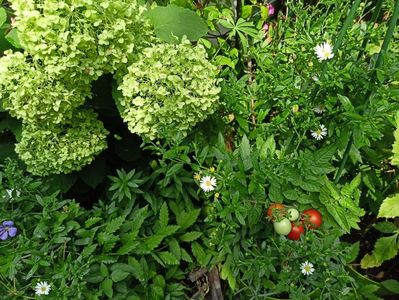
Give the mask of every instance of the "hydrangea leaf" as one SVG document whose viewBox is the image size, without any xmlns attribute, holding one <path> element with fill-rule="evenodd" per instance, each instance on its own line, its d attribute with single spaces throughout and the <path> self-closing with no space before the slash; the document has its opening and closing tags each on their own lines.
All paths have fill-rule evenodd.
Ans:
<svg viewBox="0 0 399 300">
<path fill-rule="evenodd" d="M 18 49 L 22 48 L 20 42 L 17 30 L 15 28 L 11 30 L 5 37 L 9 43 L 13 46 Z"/>
<path fill-rule="evenodd" d="M 148 16 L 155 29 L 155 33 L 157 37 L 166 42 L 173 43 L 177 42 L 176 37 L 180 40 L 185 35 L 190 41 L 196 41 L 207 33 L 208 29 L 206 23 L 196 13 L 188 9 L 174 5 L 170 5 L 165 7 L 160 6 L 155 8 L 148 13 Z"/>
</svg>

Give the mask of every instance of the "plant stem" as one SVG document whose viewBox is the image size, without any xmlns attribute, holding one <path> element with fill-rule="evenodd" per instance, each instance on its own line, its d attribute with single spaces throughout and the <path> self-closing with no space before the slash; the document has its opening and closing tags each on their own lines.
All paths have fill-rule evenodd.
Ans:
<svg viewBox="0 0 399 300">
<path fill-rule="evenodd" d="M 367 31 L 371 26 L 371 29 L 374 25 L 380 14 L 383 2 L 383 0 L 379 0 L 377 4 L 374 9 L 372 17 L 371 17 L 369 25 L 367 27 Z M 363 56 L 364 52 L 369 40 L 369 36 L 366 36 L 366 37 L 363 41 L 361 48 L 361 50 L 357 58 L 357 61 Z"/>
<path fill-rule="evenodd" d="M 385 188 L 382 192 L 383 197 L 386 193 L 387 193 L 389 189 L 399 178 L 399 172 L 393 179 Z"/>
</svg>

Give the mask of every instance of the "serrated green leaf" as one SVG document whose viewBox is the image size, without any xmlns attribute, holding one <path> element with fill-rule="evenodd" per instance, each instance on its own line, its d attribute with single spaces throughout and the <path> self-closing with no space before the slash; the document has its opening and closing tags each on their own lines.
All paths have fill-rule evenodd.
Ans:
<svg viewBox="0 0 399 300">
<path fill-rule="evenodd" d="M 398 193 L 393 196 L 385 199 L 384 199 L 379 210 L 378 217 L 381 218 L 390 218 L 399 217 L 399 193 Z"/>
<path fill-rule="evenodd" d="M 113 282 L 118 282 L 124 280 L 129 274 L 128 272 L 117 269 L 111 273 L 111 278 Z"/>
<path fill-rule="evenodd" d="M 88 228 L 102 220 L 104 219 L 100 217 L 93 217 L 88 219 L 87 219 L 85 223 L 85 227 Z"/>
<path fill-rule="evenodd" d="M 167 265 L 177 265 L 179 264 L 179 260 L 172 254 L 170 252 L 164 251 L 163 252 L 159 252 L 158 254 L 162 261 Z"/>
<path fill-rule="evenodd" d="M 92 244 L 94 245 L 87 246 L 84 248 L 80 255 L 83 258 L 89 257 L 95 250 L 97 247 L 97 245 L 96 244 Z"/>
<path fill-rule="evenodd" d="M 206 254 L 203 248 L 199 243 L 195 242 L 193 242 L 191 246 L 192 252 L 195 258 L 197 259 L 198 263 L 202 266 L 206 266 L 209 260 L 209 258 Z"/>
<path fill-rule="evenodd" d="M 181 259 L 185 261 L 190 263 L 193 262 L 191 257 L 184 248 L 181 248 Z"/>
<path fill-rule="evenodd" d="M 356 260 L 357 256 L 359 255 L 360 247 L 360 243 L 359 241 L 351 245 L 347 249 L 345 255 L 346 263 L 350 263 Z"/>
<path fill-rule="evenodd" d="M 232 271 L 231 270 L 229 262 L 225 262 L 222 267 L 220 275 L 223 280 L 228 280 L 229 285 L 232 290 L 235 290 L 236 288 L 236 280 L 234 275 Z"/>
<path fill-rule="evenodd" d="M 200 209 L 195 209 L 188 212 L 181 212 L 180 214 L 176 215 L 176 219 L 177 223 L 180 227 L 181 231 L 182 230 L 186 229 L 196 222 L 200 212 Z"/>
<path fill-rule="evenodd" d="M 140 281 L 144 281 L 144 272 L 142 266 L 139 261 L 135 258 L 131 256 L 129 256 L 128 259 L 128 264 L 133 268 L 131 272 L 131 273 L 134 277 Z"/>
<path fill-rule="evenodd" d="M 319 192 L 320 188 L 320 186 L 319 182 L 311 180 L 306 179 L 298 182 L 299 186 L 304 190 L 310 192 Z"/>
<path fill-rule="evenodd" d="M 176 43 L 185 35 L 190 41 L 196 41 L 207 33 L 208 28 L 203 19 L 191 10 L 173 5 L 169 5 L 165 7 L 158 6 L 148 12 L 148 16 L 154 28 L 156 36 L 167 43 Z"/>
<path fill-rule="evenodd" d="M 144 254 L 148 254 L 152 251 L 157 247 L 158 247 L 164 238 L 164 236 L 162 235 L 153 235 L 144 239 L 140 245 L 136 248 L 137 253 Z"/>
<path fill-rule="evenodd" d="M 246 135 L 244 133 L 243 139 L 242 137 L 241 143 L 239 147 L 240 156 L 244 166 L 245 171 L 246 171 L 252 168 L 251 151 L 251 147 L 248 139 Z"/>
<path fill-rule="evenodd" d="M 168 238 L 167 244 L 168 242 L 170 252 L 179 260 L 181 259 L 181 249 L 178 241 L 174 238 Z"/>
<path fill-rule="evenodd" d="M 184 241 L 185 242 L 190 242 L 195 240 L 199 238 L 202 234 L 202 232 L 194 231 L 190 231 L 192 232 L 187 232 L 180 236 L 180 240 Z"/>
<path fill-rule="evenodd" d="M 124 223 L 125 219 L 123 216 L 120 216 L 106 223 L 105 232 L 109 233 L 113 233 L 119 229 L 122 225 Z"/>
<path fill-rule="evenodd" d="M 371 268 L 380 266 L 383 262 L 389 260 L 393 258 L 397 255 L 399 249 L 399 245 L 398 238 L 399 232 L 391 236 L 379 238 L 376 243 L 373 252 L 370 254 L 366 254 L 361 261 L 361 268 Z"/>
<path fill-rule="evenodd" d="M 180 229 L 180 226 L 174 225 L 171 225 L 167 226 L 160 228 L 156 231 L 156 234 L 161 236 L 165 237 L 169 236 L 173 234 Z"/>
<path fill-rule="evenodd" d="M 283 191 L 283 193 L 284 197 L 290 200 L 296 200 L 298 199 L 298 195 L 297 191 L 293 189 L 291 189 Z"/>
<path fill-rule="evenodd" d="M 166 227 L 168 224 L 169 220 L 169 216 L 167 204 L 168 203 L 164 202 L 160 210 L 160 226 L 162 227 Z"/>
<path fill-rule="evenodd" d="M 379 231 L 383 233 L 393 233 L 398 230 L 398 228 L 394 223 L 390 222 L 380 222 L 373 225 L 373 227 L 377 229 Z"/>
<path fill-rule="evenodd" d="M 341 190 L 341 191 L 343 195 L 352 196 L 357 188 L 358 188 L 362 180 L 361 175 L 361 173 L 359 173 L 350 183 L 345 185 Z"/>
</svg>

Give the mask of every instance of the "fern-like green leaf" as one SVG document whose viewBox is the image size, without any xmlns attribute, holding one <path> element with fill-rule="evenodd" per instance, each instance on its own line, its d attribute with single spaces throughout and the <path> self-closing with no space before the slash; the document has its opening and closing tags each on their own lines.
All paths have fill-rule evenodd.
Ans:
<svg viewBox="0 0 399 300">
<path fill-rule="evenodd" d="M 193 224 L 194 224 L 198 217 L 200 212 L 200 209 L 196 209 L 188 212 L 182 212 L 176 216 L 177 223 L 180 227 L 182 230 L 186 229 L 192 225 Z"/>
<path fill-rule="evenodd" d="M 106 226 L 105 231 L 106 232 L 111 234 L 118 230 L 122 225 L 124 223 L 125 219 L 123 216 L 120 216 L 108 222 Z"/>
<path fill-rule="evenodd" d="M 160 222 L 160 226 L 162 227 L 166 227 L 168 224 L 169 220 L 169 216 L 168 207 L 166 202 L 164 202 L 160 210 L 160 216 L 159 214 Z"/>
</svg>

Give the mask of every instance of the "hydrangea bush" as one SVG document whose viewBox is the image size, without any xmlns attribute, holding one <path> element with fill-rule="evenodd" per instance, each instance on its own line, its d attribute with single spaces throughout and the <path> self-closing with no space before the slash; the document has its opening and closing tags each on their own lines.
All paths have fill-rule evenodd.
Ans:
<svg viewBox="0 0 399 300">
<path fill-rule="evenodd" d="M 121 114 L 130 131 L 151 140 L 157 138 L 170 138 L 179 133 L 184 136 L 194 126 L 216 110 L 218 106 L 218 94 L 220 89 L 217 85 L 217 68 L 208 61 L 205 49 L 201 46 L 192 47 L 189 41 L 183 40 L 179 45 L 168 44 L 160 44 L 144 49 L 138 60 L 128 68 L 128 72 L 123 78 L 122 83 L 119 88 L 124 96 L 120 100 Z"/>
<path fill-rule="evenodd" d="M 12 7 L 15 11 L 15 23 L 21 44 L 26 51 L 36 59 L 43 61 L 47 66 L 47 72 L 63 75 L 66 79 L 77 77 L 88 83 L 105 73 L 112 72 L 131 59 L 138 47 L 144 46 L 146 40 L 150 40 L 151 29 L 147 20 L 142 16 L 146 8 L 133 0 L 103 1 L 99 2 L 91 0 L 68 1 L 48 0 L 11 0 Z"/>
<path fill-rule="evenodd" d="M 27 123 L 23 125 L 22 139 L 16 146 L 15 150 L 23 161 L 26 163 L 28 171 L 34 174 L 42 176 L 50 174 L 69 173 L 73 171 L 79 170 L 85 165 L 93 161 L 95 155 L 99 153 L 107 147 L 106 140 L 106 136 L 108 132 L 103 126 L 101 121 L 97 120 L 97 114 L 89 110 L 80 109 L 74 112 L 73 117 L 58 125 L 44 125 L 33 123 Z"/>
<path fill-rule="evenodd" d="M 37 61 L 33 61 L 25 54 L 18 52 L 6 51 L 4 56 L 0 58 L 0 98 L 2 99 L 3 107 L 9 111 L 11 115 L 28 122 L 45 123 L 59 123 L 67 119 L 72 117 L 74 109 L 83 104 L 86 97 L 90 97 L 90 86 L 86 85 L 82 85 L 73 81 L 60 81 L 52 74 L 47 71 L 47 68 Z"/>
</svg>

